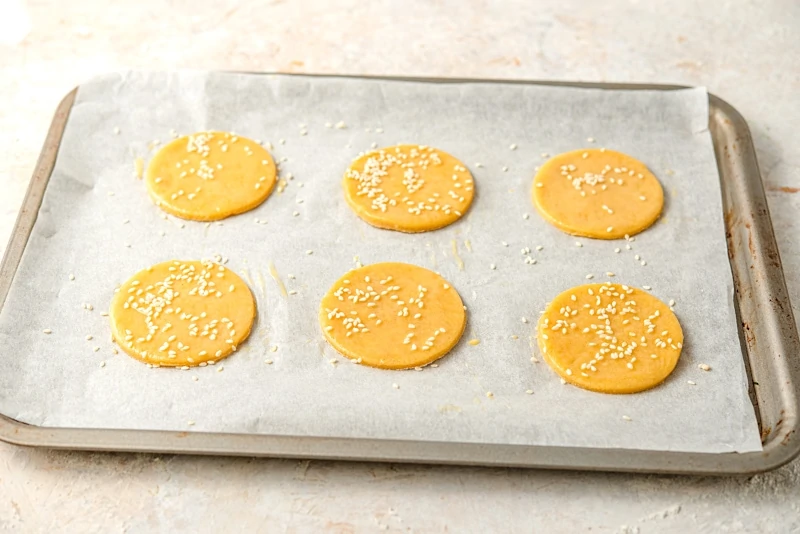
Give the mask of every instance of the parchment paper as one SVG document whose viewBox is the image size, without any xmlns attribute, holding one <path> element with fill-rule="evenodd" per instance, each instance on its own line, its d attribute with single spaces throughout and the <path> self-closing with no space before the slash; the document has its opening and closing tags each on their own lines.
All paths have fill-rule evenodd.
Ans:
<svg viewBox="0 0 800 534">
<path fill-rule="evenodd" d="M 80 86 L 40 213 L 0 319 L 0 412 L 24 422 L 44 426 L 183 430 L 715 452 L 750 451 L 761 448 L 738 339 L 722 215 L 719 182 L 708 125 L 707 92 L 701 88 L 670 92 L 589 90 L 494 83 L 428 83 L 190 72 L 112 74 Z M 626 396 L 603 395 L 564 385 L 540 358 L 533 337 L 535 321 L 549 299 L 593 273 L 602 282 L 607 271 L 616 273 L 615 281 L 639 287 L 647 285 L 664 301 L 673 299 L 687 339 L 680 363 L 666 383 L 650 392 Z M 189 370 L 151 369 L 123 354 L 113 355 L 105 311 L 116 286 L 141 268 L 163 260 L 207 258 L 218 252 L 252 286 L 260 312 L 253 335 L 234 356 L 212 367 Z M 354 255 L 362 262 L 406 261 L 437 270 L 457 288 L 468 307 L 468 327 L 461 344 L 434 369 L 393 372 L 352 365 L 325 344 L 316 319 L 320 297 L 340 275 L 355 266 Z M 272 144 L 288 186 L 254 211 L 212 225 L 164 218 L 133 174 L 135 157 L 150 158 L 150 142 L 205 129 L 230 130 Z M 586 146 L 608 146 L 643 160 L 665 186 L 666 204 L 662 220 L 631 242 L 575 239 L 544 223 L 531 204 L 530 187 L 534 170 L 548 155 Z M 359 220 L 344 202 L 340 181 L 347 164 L 363 149 L 402 142 L 432 145 L 460 157 L 476 177 L 477 197 L 462 221 L 436 232 L 409 235 L 376 229 Z M 268 270 L 272 262 L 294 296 L 283 297 Z M 530 247 L 538 264 L 525 265 L 521 248 Z M 710 364 L 712 372 L 698 370 L 698 363 Z M 342 120 L 346 128 L 326 127 Z M 465 268 L 459 269 L 453 245 Z"/>
</svg>

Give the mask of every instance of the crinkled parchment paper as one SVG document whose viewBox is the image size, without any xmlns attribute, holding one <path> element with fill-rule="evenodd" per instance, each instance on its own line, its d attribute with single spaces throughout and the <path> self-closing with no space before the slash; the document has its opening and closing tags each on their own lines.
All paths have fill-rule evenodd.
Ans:
<svg viewBox="0 0 800 534">
<path fill-rule="evenodd" d="M 596 90 L 496 83 L 435 83 L 212 73 L 126 73 L 105 76 L 80 86 L 41 210 L 0 319 L 0 412 L 27 423 L 44 426 L 183 430 L 715 452 L 760 450 L 761 445 L 747 388 L 732 299 L 732 282 L 725 241 L 718 174 L 708 127 L 707 93 L 703 88 L 675 91 Z M 533 338 L 535 321 L 548 300 L 568 287 L 584 283 L 589 272 L 602 282 L 606 272 L 616 273 L 615 282 L 648 287 L 665 302 L 673 299 L 687 339 L 677 370 L 661 387 L 637 395 L 603 395 L 564 385 L 540 358 Z M 211 257 L 216 252 L 230 259 L 228 265 L 243 275 L 258 299 L 259 315 L 253 334 L 235 355 L 212 367 L 188 370 L 151 369 L 123 354 L 113 355 L 105 311 L 116 286 L 140 269 L 163 260 Z M 316 318 L 320 297 L 341 274 L 354 267 L 356 255 L 362 263 L 405 260 L 440 272 L 458 289 L 468 307 L 468 328 L 460 345 L 433 369 L 393 372 L 361 367 L 341 358 L 324 342 Z M 153 141 L 205 129 L 230 130 L 272 144 L 288 186 L 254 211 L 211 225 L 162 217 L 133 173 L 135 158 L 150 159 Z M 665 186 L 666 204 L 662 220 L 631 242 L 575 239 L 551 227 L 536 214 L 529 197 L 534 169 L 550 154 L 588 146 L 607 146 L 644 160 Z M 411 235 L 376 229 L 356 218 L 344 201 L 340 183 L 345 167 L 361 150 L 402 142 L 432 145 L 458 156 L 476 177 L 477 196 L 471 209 L 459 223 L 435 232 Z M 271 261 L 284 285 L 298 294 L 283 296 L 269 269 Z M 520 249 L 530 247 L 537 264 L 526 264 Z M 697 369 L 700 362 L 712 366 L 710 373 Z"/>
</svg>

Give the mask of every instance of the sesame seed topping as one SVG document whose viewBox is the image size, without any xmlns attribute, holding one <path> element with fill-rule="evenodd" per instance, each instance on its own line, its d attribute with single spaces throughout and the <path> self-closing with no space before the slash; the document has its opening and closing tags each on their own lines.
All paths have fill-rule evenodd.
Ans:
<svg viewBox="0 0 800 534">
<path fill-rule="evenodd" d="M 695 384 L 697 383 L 692 380 L 687 380 L 687 384 L 692 385 L 697 385 Z"/>
<path fill-rule="evenodd" d="M 586 279 L 593 279 L 594 277 L 594 275 L 590 273 L 585 276 Z"/>
<path fill-rule="evenodd" d="M 50 329 L 44 329 L 43 332 L 45 334 L 51 334 L 52 332 L 52 330 Z"/>
<path fill-rule="evenodd" d="M 622 418 L 623 420 L 628 421 L 632 421 L 631 417 L 627 416 L 628 415 L 623 415 Z"/>
</svg>

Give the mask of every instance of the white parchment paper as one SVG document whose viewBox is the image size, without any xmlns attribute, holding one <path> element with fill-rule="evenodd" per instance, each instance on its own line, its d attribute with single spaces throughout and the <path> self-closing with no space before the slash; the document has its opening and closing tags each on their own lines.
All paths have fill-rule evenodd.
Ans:
<svg viewBox="0 0 800 534">
<path fill-rule="evenodd" d="M 0 412 L 29 424 L 64 427 L 159 429 L 715 452 L 752 451 L 761 448 L 738 338 L 722 216 L 719 179 L 708 131 L 707 91 L 611 91 L 494 83 L 433 83 L 214 73 L 123 73 L 97 78 L 79 88 L 40 213 L 0 319 Z M 651 391 L 629 396 L 603 395 L 564 385 L 539 357 L 533 336 L 535 321 L 549 299 L 593 273 L 597 282 L 614 272 L 616 282 L 648 287 L 665 302 L 673 298 L 686 338 L 680 364 L 665 384 Z M 113 355 L 105 311 L 116 286 L 141 268 L 163 260 L 208 258 L 217 252 L 230 259 L 228 265 L 243 275 L 257 297 L 259 314 L 254 333 L 235 355 L 215 366 L 190 370 L 150 369 L 123 354 Z M 434 369 L 389 372 L 350 364 L 324 343 L 316 319 L 320 297 L 341 274 L 354 267 L 354 255 L 363 262 L 406 261 L 439 271 L 458 289 L 468 307 L 468 327 L 461 344 Z M 133 174 L 135 157 L 150 158 L 152 141 L 206 129 L 230 130 L 272 144 L 288 186 L 254 211 L 212 225 L 164 218 Z M 605 146 L 631 154 L 645 162 L 665 186 L 666 204 L 662 220 L 631 242 L 575 239 L 546 224 L 529 201 L 532 176 L 546 155 L 588 146 Z M 340 181 L 347 164 L 362 150 L 402 142 L 434 145 L 459 157 L 475 175 L 477 192 L 472 208 L 459 223 L 432 233 L 409 235 L 376 229 L 357 219 L 344 202 Z M 282 296 L 268 269 L 271 261 L 294 296 Z M 521 248 L 529 247 L 538 264 L 525 265 Z M 712 372 L 698 370 L 698 363 L 710 364 Z M 345 128 L 325 127 L 343 121 Z"/>
</svg>

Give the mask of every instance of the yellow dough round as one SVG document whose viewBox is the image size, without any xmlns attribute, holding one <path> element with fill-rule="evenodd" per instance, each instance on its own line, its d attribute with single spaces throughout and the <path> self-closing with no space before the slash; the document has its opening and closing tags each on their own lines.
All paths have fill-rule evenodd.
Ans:
<svg viewBox="0 0 800 534">
<path fill-rule="evenodd" d="M 343 185 L 347 202 L 359 217 L 375 227 L 411 233 L 423 232 L 438 229 L 455 222 L 467 211 L 474 197 L 474 184 L 472 175 L 459 160 L 440 150 L 425 146 L 411 145 L 398 145 L 369 152 L 354 160 L 346 171 Z"/>
<path fill-rule="evenodd" d="M 548 305 L 537 326 L 538 343 L 546 361 L 565 381 L 585 389 L 606 393 L 636 393 L 653 387 L 664 381 L 674 369 L 681 354 L 683 335 L 678 319 L 666 304 L 643 290 L 617 284 L 606 283 L 582 285 L 562 292 Z"/>
<path fill-rule="evenodd" d="M 109 313 L 113 338 L 126 353 L 139 360 L 158 366 L 196 366 L 215 362 L 230 355 L 249 335 L 255 316 L 255 301 L 250 290 L 238 275 L 222 265 L 209 261 L 173 261 L 156 264 L 137 273 L 122 285 L 113 298 Z"/>
<path fill-rule="evenodd" d="M 604 149 L 583 149 L 560 154 L 547 161 L 536 174 L 532 191 L 533 202 L 544 219 L 568 234 L 601 239 L 618 239 L 626 235 L 634 235 L 648 228 L 658 219 L 663 207 L 663 190 L 658 180 L 643 163 L 623 153 Z"/>
<path fill-rule="evenodd" d="M 348 358 L 367 365 L 387 369 L 404 369 L 424 366 L 442 357 L 454 347 L 462 336 L 466 322 L 466 314 L 459 294 L 448 282 L 436 273 L 420 267 L 403 263 L 378 263 L 350 271 L 337 281 L 322 299 L 319 318 L 325 337 L 334 348 Z"/>
<path fill-rule="evenodd" d="M 229 133 L 209 131 L 178 138 L 164 146 L 153 158 L 147 167 L 146 186 L 155 203 L 165 211 L 181 218 L 199 221 L 211 221 L 218 220 L 253 209 L 265 201 L 271 193 L 276 181 L 276 166 L 268 151 L 252 140 Z"/>
</svg>

